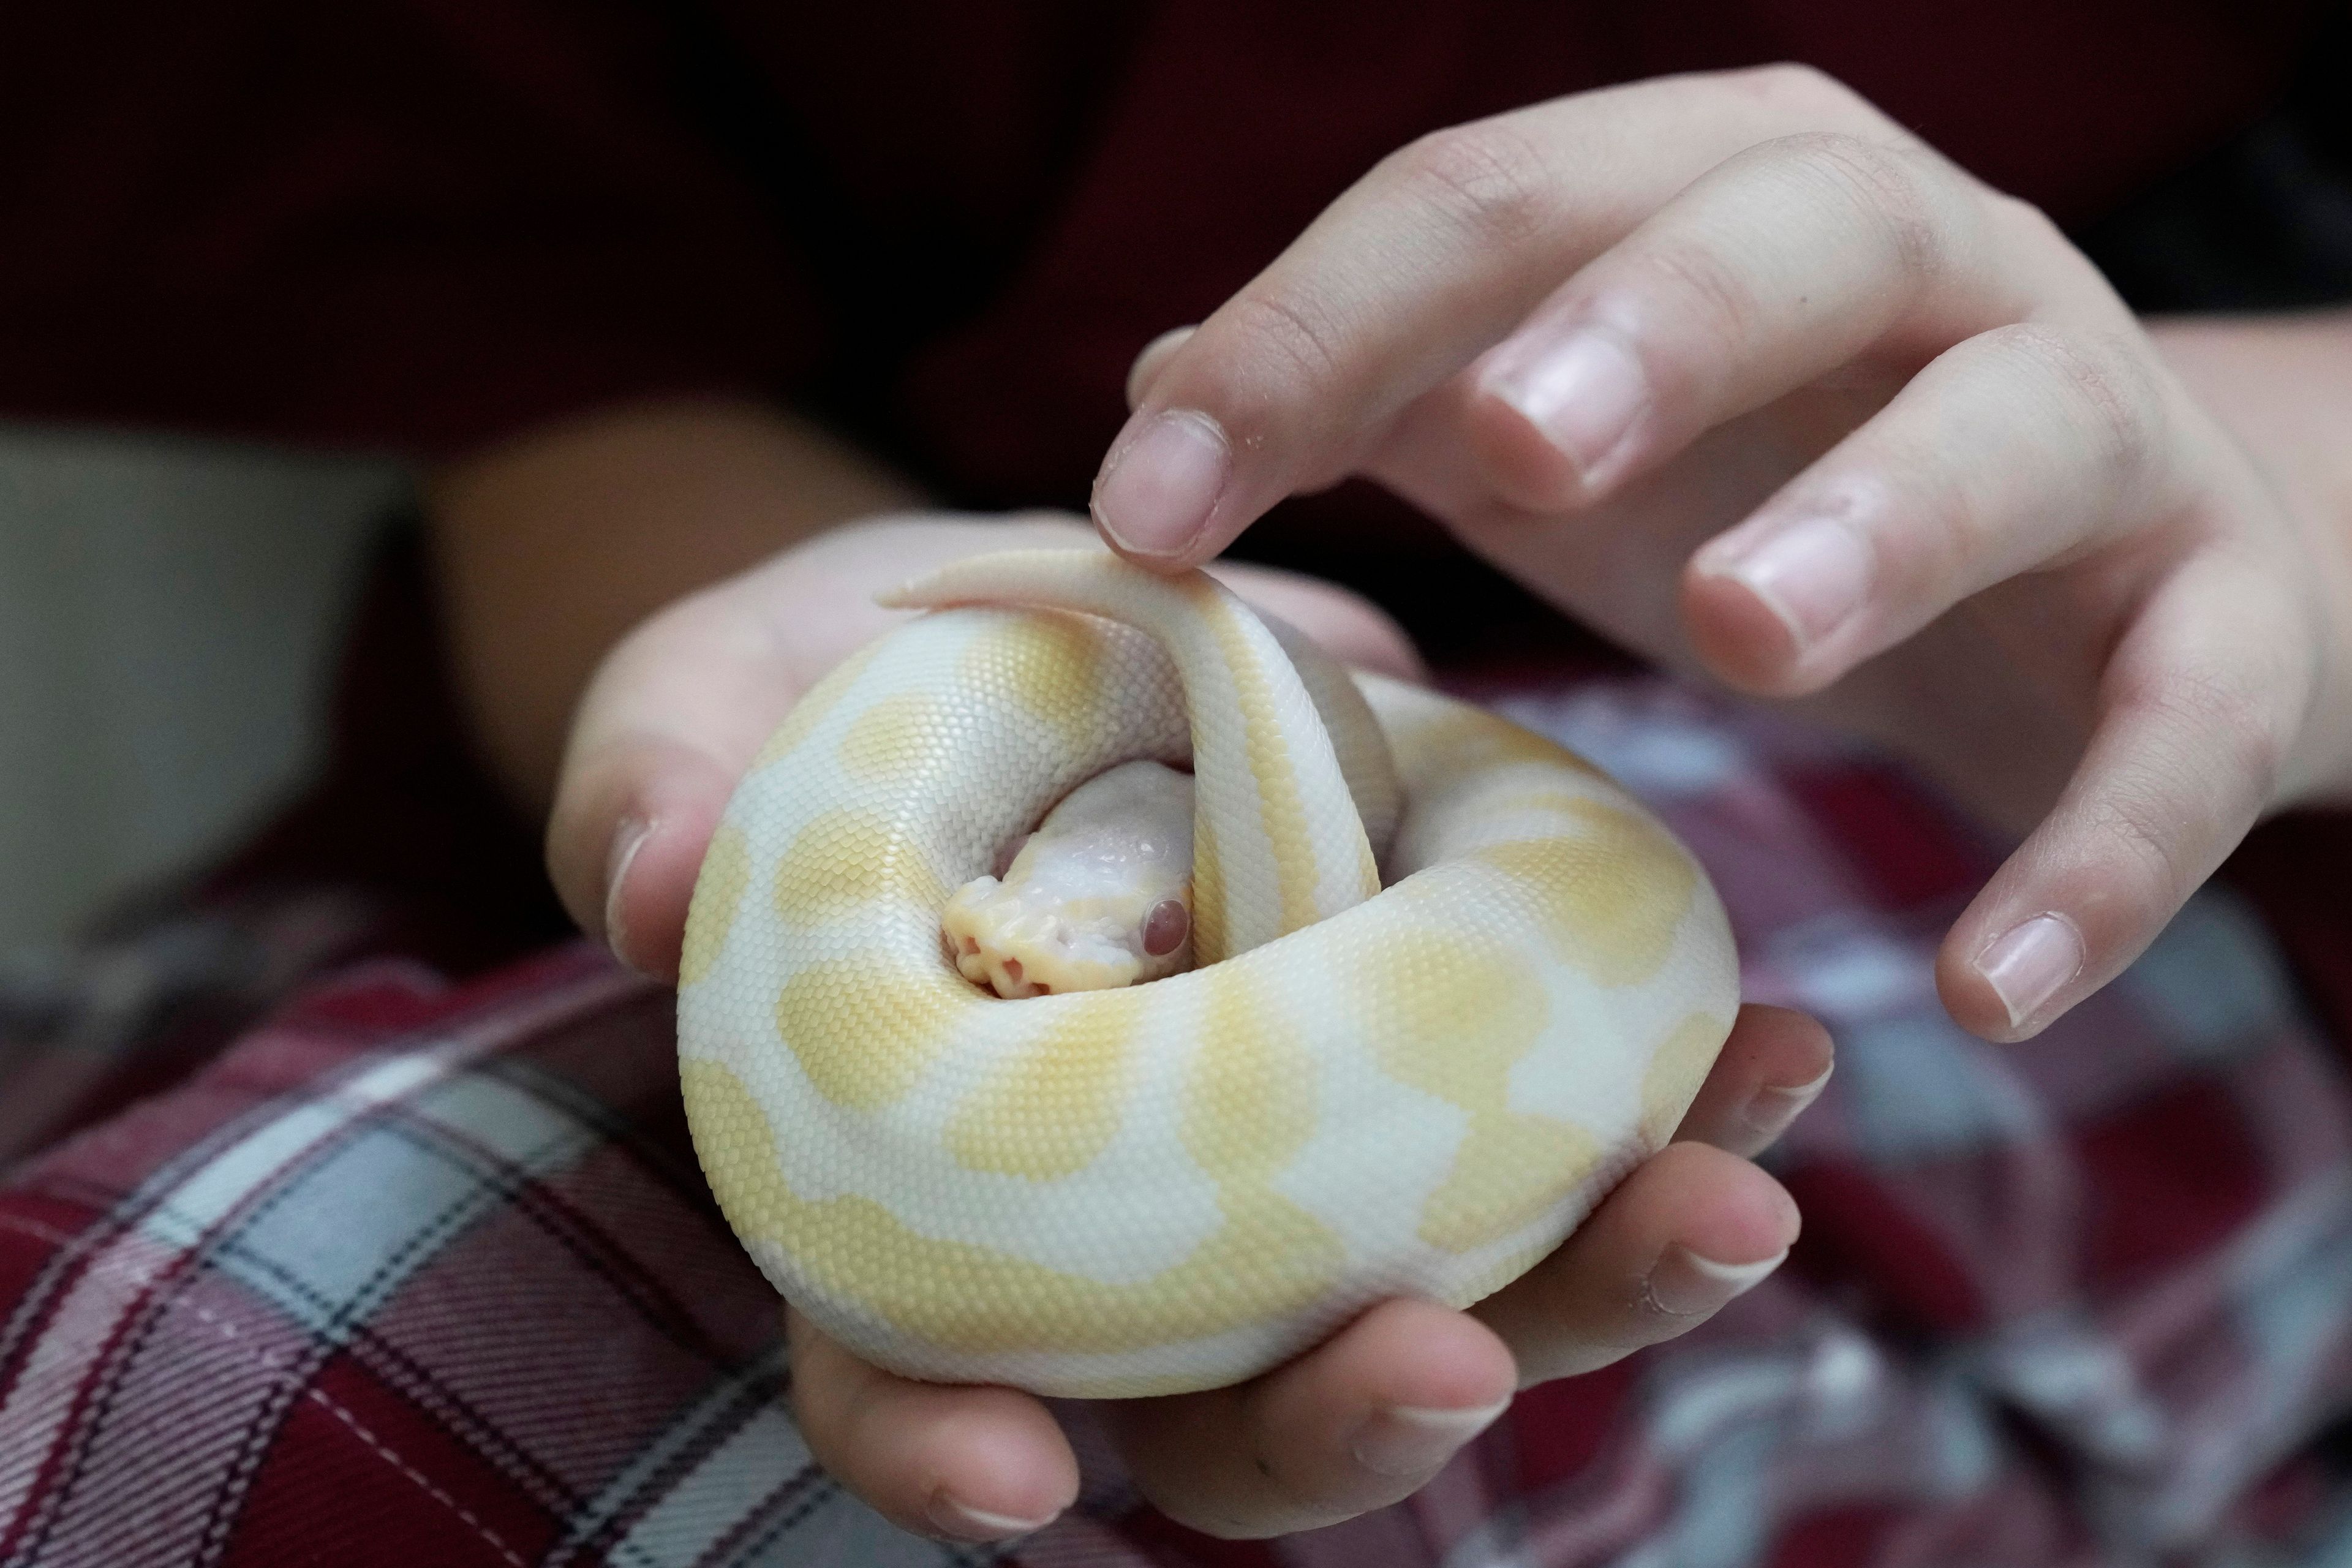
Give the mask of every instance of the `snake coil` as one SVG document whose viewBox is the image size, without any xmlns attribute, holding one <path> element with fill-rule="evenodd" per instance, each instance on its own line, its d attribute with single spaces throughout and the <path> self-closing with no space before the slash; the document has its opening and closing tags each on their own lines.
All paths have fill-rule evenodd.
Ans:
<svg viewBox="0 0 2352 1568">
<path fill-rule="evenodd" d="M 983 556 L 902 593 L 898 603 L 938 607 L 867 647 L 808 693 L 751 767 L 715 835 L 691 904 L 677 1008 L 682 1080 L 697 1150 L 730 1222 L 760 1268 L 797 1309 L 866 1359 L 908 1375 L 1092 1397 L 1217 1387 L 1271 1367 L 1391 1294 L 1465 1305 L 1505 1285 L 1556 1247 L 1615 1181 L 1668 1139 L 1727 1035 L 1738 1000 L 1737 962 L 1721 904 L 1691 855 L 1622 789 L 1570 752 L 1480 710 L 1394 681 L 1344 674 L 1268 628 L 1206 575 L 1163 580 L 1091 551 Z M 1079 783 L 1136 757 L 1194 767 L 1196 969 L 1129 988 L 1002 1000 L 964 981 L 940 944 L 940 910 Z M 1381 870 L 1361 821 L 1394 815 Z"/>
</svg>

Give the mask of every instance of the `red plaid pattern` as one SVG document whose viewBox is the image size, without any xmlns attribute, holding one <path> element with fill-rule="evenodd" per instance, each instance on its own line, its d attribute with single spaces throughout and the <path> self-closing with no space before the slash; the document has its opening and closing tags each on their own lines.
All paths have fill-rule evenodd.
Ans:
<svg viewBox="0 0 2352 1568">
<path fill-rule="evenodd" d="M 2352 1100 L 2252 918 L 2223 894 L 2204 894 L 2126 979 L 2030 1046 L 1986 1046 L 1943 1019 L 1929 978 L 1933 941 L 1988 863 L 1980 847 L 1895 779 L 1846 753 L 1643 679 L 1491 692 L 1508 711 L 1582 748 L 1652 802 L 1711 866 L 1738 928 L 1750 995 L 1808 1006 L 1838 1034 L 1839 1074 L 1775 1156 L 1808 1226 L 1791 1265 L 1703 1330 L 1601 1373 L 1538 1389 L 1411 1502 L 1333 1529 L 1257 1544 L 1208 1542 L 1140 1506 L 1073 1405 L 1088 1481 L 1078 1510 L 1006 1553 L 899 1535 L 816 1472 L 783 1410 L 772 1297 L 718 1221 L 683 1133 L 665 994 L 573 947 L 457 987 L 415 963 L 366 963 L 308 991 L 194 1075 L 33 1155 L 0 1191 L 0 1564 L 850 1564 L 1416 1565 L 2260 1563 L 2317 1559 L 2352 1545 L 2352 1494 L 2321 1436 L 2352 1404 Z M 94 1047 L 92 998 L 52 974 L 39 1048 L 17 1041 L 0 1095 L 70 1080 L 74 1103 L 103 1107 L 107 1065 L 153 1075 L 133 1026 Z M 238 912 L 246 953 L 340 951 L 280 903 L 278 935 Z M 161 961 L 132 939 L 116 964 Z"/>
</svg>

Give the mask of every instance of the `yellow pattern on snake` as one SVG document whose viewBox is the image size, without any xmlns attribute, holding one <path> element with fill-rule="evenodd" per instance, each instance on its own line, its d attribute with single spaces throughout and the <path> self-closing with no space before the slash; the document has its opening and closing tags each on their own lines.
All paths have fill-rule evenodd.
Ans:
<svg viewBox="0 0 2352 1568">
<path fill-rule="evenodd" d="M 1720 902 L 1688 852 L 1613 782 L 1544 739 L 1436 693 L 1339 668 L 1201 574 L 1163 580 L 1092 551 L 979 557 L 905 589 L 890 602 L 925 609 L 808 694 L 730 801 L 692 905 L 678 1013 L 682 1079 L 698 1153 L 729 1220 L 768 1278 L 804 1313 L 863 1356 L 908 1375 L 1090 1397 L 1214 1387 L 1251 1376 L 1307 1347 L 1376 1300 L 1402 1293 L 1462 1306 L 1512 1279 L 1565 1237 L 1612 1184 L 1668 1137 L 1727 1033 L 1737 1003 L 1737 962 Z M 1002 999 L 963 979 L 940 936 L 950 890 L 990 869 L 1076 785 L 1139 757 L 1194 771 L 1193 969 L 1127 988 Z"/>
</svg>

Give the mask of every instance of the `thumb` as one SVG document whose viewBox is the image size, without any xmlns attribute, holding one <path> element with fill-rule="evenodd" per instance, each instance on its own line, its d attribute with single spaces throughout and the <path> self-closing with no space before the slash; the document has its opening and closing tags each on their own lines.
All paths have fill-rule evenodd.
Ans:
<svg viewBox="0 0 2352 1568">
<path fill-rule="evenodd" d="M 604 941 L 625 963 L 652 977 L 675 982 L 691 892 L 709 840 L 735 784 L 799 695 L 807 679 L 784 648 L 761 632 L 736 583 L 682 599 L 640 626 L 609 654 L 580 702 L 545 837 L 548 871 L 562 903 L 583 931 Z"/>
</svg>

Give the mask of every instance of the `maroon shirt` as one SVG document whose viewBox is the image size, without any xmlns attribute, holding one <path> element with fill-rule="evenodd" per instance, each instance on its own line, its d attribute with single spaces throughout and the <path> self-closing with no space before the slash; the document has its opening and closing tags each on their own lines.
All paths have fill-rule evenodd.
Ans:
<svg viewBox="0 0 2352 1568">
<path fill-rule="evenodd" d="M 611 0 L 89 0 L 0 13 L 0 412 L 449 452 L 594 401 L 667 389 L 755 390 L 828 412 L 964 501 L 1036 503 L 1077 500 L 1120 416 L 1123 371 L 1143 341 L 1213 308 L 1377 159 L 1426 130 L 1567 92 L 1667 71 L 1802 58 L 1842 78 L 1979 174 L 2072 221 L 2089 216 L 2252 119 L 2277 96 L 2316 8 L 2295 0 L 1926 1 L 1842 0 L 1370 0 L 1348 5 L 1195 0 L 1119 6 L 1078 0 L 880 0 L 852 5 Z"/>
</svg>

